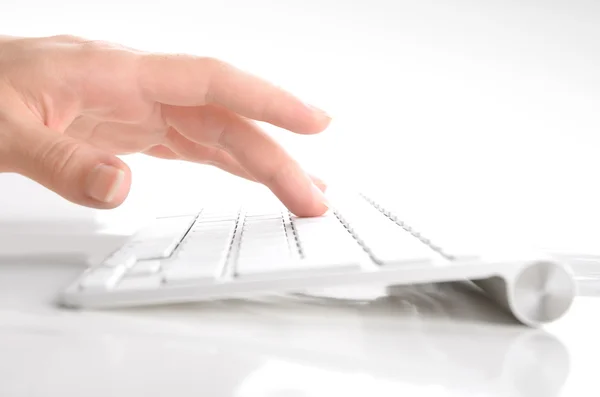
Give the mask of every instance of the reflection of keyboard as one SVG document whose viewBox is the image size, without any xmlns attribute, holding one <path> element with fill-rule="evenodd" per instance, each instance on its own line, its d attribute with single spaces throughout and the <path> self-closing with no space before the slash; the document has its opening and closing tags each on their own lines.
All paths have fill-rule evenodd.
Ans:
<svg viewBox="0 0 600 397">
<path fill-rule="evenodd" d="M 522 322 L 532 325 L 553 321 L 565 313 L 575 295 L 574 281 L 568 268 L 554 260 L 487 261 L 473 256 L 464 257 L 450 247 L 442 247 L 406 224 L 393 213 L 365 195 L 346 195 L 332 202 L 332 210 L 318 218 L 299 218 L 291 214 L 279 203 L 207 207 L 192 216 L 158 218 L 142 229 L 126 244 L 113 253 L 99 265 L 88 269 L 63 292 L 61 300 L 62 305 L 78 307 L 112 307 L 184 302 L 266 293 L 305 290 L 309 288 L 371 283 L 385 285 L 473 280 L 492 298 L 508 309 Z"/>
</svg>

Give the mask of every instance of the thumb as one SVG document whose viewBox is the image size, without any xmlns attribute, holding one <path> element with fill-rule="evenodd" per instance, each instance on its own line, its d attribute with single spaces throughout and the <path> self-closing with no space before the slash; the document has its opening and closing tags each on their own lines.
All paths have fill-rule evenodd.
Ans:
<svg viewBox="0 0 600 397">
<path fill-rule="evenodd" d="M 17 172 L 31 179 L 53 191 L 71 202 L 91 208 L 108 209 L 118 207 L 125 199 L 129 193 L 131 182 L 131 172 L 127 165 L 115 156 L 86 143 L 53 131 L 42 125 L 20 127 L 16 134 L 18 143 L 11 147 L 11 161 L 15 167 Z"/>
</svg>

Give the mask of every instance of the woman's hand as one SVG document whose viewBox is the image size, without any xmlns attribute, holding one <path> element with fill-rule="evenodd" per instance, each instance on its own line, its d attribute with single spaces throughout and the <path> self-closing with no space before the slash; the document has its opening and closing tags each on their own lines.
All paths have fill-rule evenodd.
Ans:
<svg viewBox="0 0 600 397">
<path fill-rule="evenodd" d="M 179 159 L 213 165 L 233 174 L 265 184 L 293 212 L 300 216 L 317 216 L 326 211 L 322 182 L 315 181 L 274 141 L 252 121 L 264 121 L 299 134 L 314 134 L 323 131 L 331 120 L 324 112 L 305 104 L 287 92 L 218 60 L 190 56 L 145 53 L 111 44 L 67 36 L 45 38 L 22 38 L 0 37 L 0 170 L 19 173 L 49 188 L 72 202 L 95 208 L 115 208 L 124 201 L 130 189 L 131 171 L 116 155 L 140 152 L 164 159 Z"/>
</svg>

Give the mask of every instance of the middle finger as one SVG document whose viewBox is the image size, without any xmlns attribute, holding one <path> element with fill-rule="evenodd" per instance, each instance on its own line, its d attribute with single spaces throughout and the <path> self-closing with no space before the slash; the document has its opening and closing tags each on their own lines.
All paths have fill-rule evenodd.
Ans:
<svg viewBox="0 0 600 397">
<path fill-rule="evenodd" d="M 253 122 L 223 108 L 214 106 L 194 107 L 181 107 L 163 106 L 163 114 L 168 124 L 190 140 L 202 144 L 220 147 L 231 154 L 243 168 L 259 182 L 267 186 L 289 210 L 299 216 L 320 216 L 328 209 L 325 198 L 321 191 L 293 158 L 276 142 L 264 132 Z"/>
</svg>

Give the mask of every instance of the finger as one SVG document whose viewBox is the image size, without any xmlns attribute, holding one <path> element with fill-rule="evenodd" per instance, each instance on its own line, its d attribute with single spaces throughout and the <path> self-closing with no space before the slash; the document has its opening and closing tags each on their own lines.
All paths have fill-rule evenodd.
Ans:
<svg viewBox="0 0 600 397">
<path fill-rule="evenodd" d="M 88 142 L 99 148 L 109 151 L 113 151 L 115 147 L 119 147 L 118 154 L 133 153 L 142 148 L 141 153 L 163 159 L 176 160 L 182 160 L 213 165 L 227 172 L 246 179 L 254 181 L 254 179 L 247 171 L 243 169 L 231 155 L 225 151 L 200 145 L 189 140 L 175 131 L 166 138 L 164 132 L 151 126 L 134 125 L 112 122 L 101 122 L 88 118 L 80 118 L 69 127 L 65 133 L 71 136 Z M 155 145 L 148 147 L 149 143 L 166 139 L 174 150 L 164 145 Z M 322 191 L 325 185 L 317 178 L 312 179 Z"/>
<path fill-rule="evenodd" d="M 173 160 L 178 160 L 182 158 L 179 155 L 167 147 L 163 145 L 157 145 L 149 148 L 143 151 L 144 154 L 154 157 L 162 159 Z"/>
<path fill-rule="evenodd" d="M 253 181 L 256 181 L 253 176 L 248 173 L 229 153 L 214 146 L 207 146 L 191 141 L 172 128 L 167 133 L 165 144 L 168 148 L 182 160 L 215 166 L 223 170 L 239 177 Z"/>
<path fill-rule="evenodd" d="M 197 163 L 206 164 L 207 162 L 204 156 L 209 156 L 217 151 L 219 152 L 215 157 L 208 160 L 208 164 L 212 163 L 217 167 L 232 174 L 252 181 L 257 181 L 245 170 L 239 164 L 229 153 L 217 148 L 209 148 L 191 141 L 179 134 L 179 138 L 175 141 L 171 141 L 170 144 L 175 150 L 173 150 L 164 145 L 156 145 L 144 151 L 144 154 L 158 158 L 172 160 L 183 160 Z M 318 177 L 309 174 L 309 177 L 322 192 L 326 191 L 327 187 L 326 183 Z M 190 147 L 199 147 L 198 151 L 191 150 Z M 187 153 L 186 157 L 175 152 Z M 182 150 L 183 145 L 186 149 Z"/>
<path fill-rule="evenodd" d="M 53 191 L 71 202 L 88 207 L 103 209 L 115 208 L 121 204 L 127 196 L 131 185 L 131 173 L 127 165 L 115 156 L 73 138 L 57 133 L 38 123 L 32 122 L 28 122 L 13 127 L 19 140 L 11 144 L 11 157 L 10 162 L 15 166 L 15 171 L 31 179 Z"/>
<path fill-rule="evenodd" d="M 66 134 L 72 137 L 89 143 L 98 148 L 117 154 L 128 154 L 142 152 L 155 145 L 163 139 L 167 129 L 166 125 L 160 126 L 153 125 L 125 123 L 105 121 L 90 117 L 80 117 L 73 122 L 65 131 Z"/>
<path fill-rule="evenodd" d="M 163 159 L 176 160 L 182 160 L 204 164 L 210 164 L 229 173 L 248 180 L 255 181 L 251 176 L 232 159 L 227 159 L 223 162 L 219 162 L 218 159 L 208 160 L 202 157 L 210 150 L 200 150 L 197 157 L 185 157 L 176 153 L 166 146 L 161 145 L 155 146 L 145 151 L 144 154 Z"/>
<path fill-rule="evenodd" d="M 308 134 L 321 132 L 327 127 L 331 119 L 326 113 L 312 106 L 305 104 L 294 96 L 270 83 L 240 70 L 219 60 L 177 55 L 161 55 L 151 54 L 142 56 L 139 69 L 139 80 L 141 90 L 150 100 L 173 106 L 200 106 L 208 104 L 219 105 L 248 118 L 269 123 L 294 132 Z"/>
<path fill-rule="evenodd" d="M 327 184 L 321 179 L 313 175 L 309 174 L 309 176 L 315 185 L 323 192 L 325 192 L 327 189 Z"/>
<path fill-rule="evenodd" d="M 290 211 L 300 216 L 315 216 L 322 215 L 327 209 L 327 202 L 322 192 L 302 169 L 296 161 L 290 157 L 284 149 L 252 122 L 224 109 L 208 106 L 199 108 L 181 108 L 171 107 L 165 109 L 167 119 L 169 124 L 182 134 L 191 140 L 204 145 L 217 146 L 230 153 L 240 165 L 258 181 L 268 187 Z"/>
</svg>

